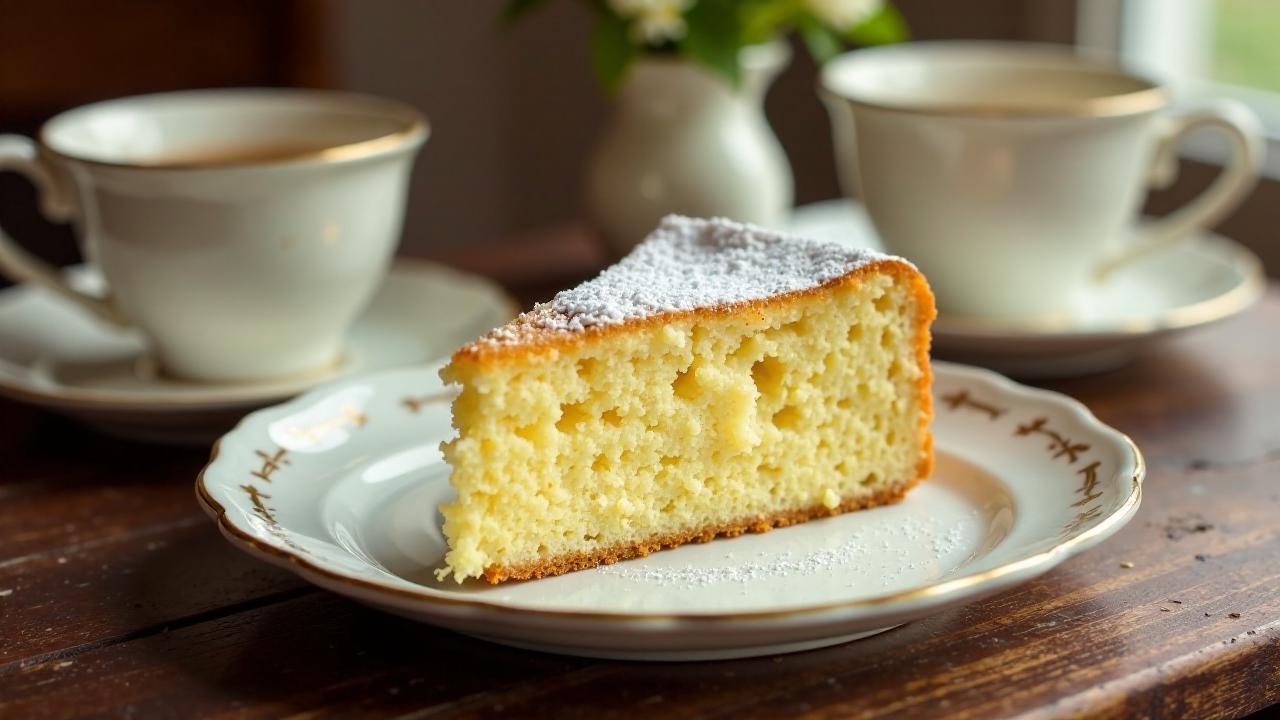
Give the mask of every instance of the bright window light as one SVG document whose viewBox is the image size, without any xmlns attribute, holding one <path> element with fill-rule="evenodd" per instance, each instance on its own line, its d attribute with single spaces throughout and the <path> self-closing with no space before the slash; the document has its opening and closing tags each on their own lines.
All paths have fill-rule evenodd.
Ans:
<svg viewBox="0 0 1280 720">
<path fill-rule="evenodd" d="M 1259 114 L 1270 139 L 1264 173 L 1270 178 L 1280 178 L 1280 3 L 1276 0 L 1079 0 L 1077 37 L 1080 47 L 1114 56 L 1125 68 L 1169 85 L 1179 107 L 1192 107 L 1209 99 L 1226 97 L 1244 102 Z M 1182 154 L 1193 159 L 1221 164 L 1227 156 L 1227 143 L 1210 132 L 1189 136 Z"/>
</svg>

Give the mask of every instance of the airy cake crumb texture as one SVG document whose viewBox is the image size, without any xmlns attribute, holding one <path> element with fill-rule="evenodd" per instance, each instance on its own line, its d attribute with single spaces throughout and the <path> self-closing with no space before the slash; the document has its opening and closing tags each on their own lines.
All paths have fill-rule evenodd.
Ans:
<svg viewBox="0 0 1280 720">
<path fill-rule="evenodd" d="M 703 538 L 744 522 L 753 530 L 769 528 L 774 517 L 860 507 L 896 498 L 931 468 L 926 327 L 933 308 L 915 271 L 891 265 L 886 271 L 858 273 L 818 292 L 726 312 L 692 313 L 487 362 L 460 353 L 443 375 L 463 388 L 453 407 L 459 436 L 444 447 L 457 499 L 442 506 L 449 549 L 442 577 L 502 579 L 535 577 L 619 559 L 663 546 L 662 538 Z"/>
</svg>

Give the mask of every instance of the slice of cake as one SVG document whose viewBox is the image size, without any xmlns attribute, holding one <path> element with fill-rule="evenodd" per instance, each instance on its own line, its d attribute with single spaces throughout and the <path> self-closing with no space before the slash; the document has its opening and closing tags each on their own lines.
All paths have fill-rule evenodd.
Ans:
<svg viewBox="0 0 1280 720">
<path fill-rule="evenodd" d="M 452 410 L 458 437 L 444 446 L 457 499 L 441 506 L 449 549 L 440 578 L 502 580 L 538 578 L 639 556 L 659 549 L 768 529 L 896 501 L 933 468 L 928 327 L 935 314 L 932 296 L 922 275 L 906 261 L 876 253 L 786 236 L 729 221 L 668 216 L 648 239 L 617 265 L 457 351 L 441 376 L 462 386 Z"/>
</svg>

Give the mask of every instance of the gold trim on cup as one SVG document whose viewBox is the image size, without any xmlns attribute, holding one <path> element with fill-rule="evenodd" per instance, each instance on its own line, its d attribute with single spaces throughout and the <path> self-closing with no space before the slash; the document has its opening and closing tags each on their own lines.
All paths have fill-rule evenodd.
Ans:
<svg viewBox="0 0 1280 720">
<path fill-rule="evenodd" d="M 412 105 L 398 100 L 372 95 L 325 90 L 311 90 L 303 88 L 217 88 L 125 97 L 102 101 L 102 104 L 169 95 L 224 93 L 228 95 L 261 93 L 279 96 L 314 97 L 324 96 L 350 98 L 353 102 L 372 101 L 394 107 L 405 116 L 405 126 L 387 134 L 264 160 L 154 164 L 144 161 L 117 161 L 96 159 L 62 152 L 54 148 L 48 139 L 49 126 L 67 113 L 79 111 L 97 104 L 86 105 L 56 116 L 43 124 L 37 134 L 41 150 L 58 159 L 99 167 L 135 170 L 178 171 L 265 168 L 309 162 L 340 162 L 368 158 L 393 151 L 429 135 L 430 127 L 424 115 Z"/>
<path fill-rule="evenodd" d="M 1019 118 L 1051 119 L 1056 118 L 1096 118 L 1132 115 L 1155 111 L 1167 106 L 1170 96 L 1164 88 L 1154 86 L 1121 94 L 1081 99 L 1075 102 L 1023 107 L 1014 105 L 964 104 L 919 105 L 907 103 L 880 103 L 851 98 L 822 85 L 821 91 L 834 100 L 842 101 L 857 108 L 916 115 L 964 117 L 992 119 Z"/>
<path fill-rule="evenodd" d="M 833 87 L 828 80 L 831 70 L 843 57 L 864 58 L 869 54 L 902 52 L 911 46 L 899 46 L 853 51 L 834 59 L 820 70 L 817 82 L 819 94 L 825 99 L 842 101 L 856 108 L 915 115 L 1002 119 L 1029 118 L 1050 119 L 1118 117 L 1156 111 L 1168 105 L 1172 96 L 1163 86 L 1149 79 L 1129 72 L 1108 62 L 1102 62 L 1051 44 L 1023 42 L 944 40 L 912 43 L 925 52 L 940 49 L 962 51 L 966 49 L 1004 53 L 1012 57 L 1042 57 L 1064 62 L 1062 66 L 1042 69 L 1092 74 L 1130 81 L 1139 86 L 1135 89 L 1104 95 L 1026 106 L 1002 102 L 982 103 L 977 102 L 929 103 L 906 100 L 899 101 L 871 100 L 854 97 Z"/>
</svg>

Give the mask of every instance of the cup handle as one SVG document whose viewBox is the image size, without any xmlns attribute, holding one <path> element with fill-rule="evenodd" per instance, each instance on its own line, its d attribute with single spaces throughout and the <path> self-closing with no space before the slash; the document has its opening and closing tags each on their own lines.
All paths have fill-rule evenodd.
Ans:
<svg viewBox="0 0 1280 720">
<path fill-rule="evenodd" d="M 42 214 L 53 222 L 67 222 L 79 217 L 79 207 L 71 188 L 61 177 L 55 167 L 42 157 L 35 142 L 22 135 L 0 135 L 0 171 L 7 170 L 16 172 L 30 179 L 37 189 Z M 46 288 L 86 309 L 96 316 L 114 325 L 124 327 L 128 324 L 114 306 L 107 300 L 84 293 L 71 287 L 66 281 L 59 270 L 25 251 L 0 229 L 0 272 L 14 280 L 30 282 Z"/>
<path fill-rule="evenodd" d="M 1097 270 L 1099 280 L 1125 264 L 1179 241 L 1196 229 L 1213 226 L 1238 206 L 1257 183 L 1265 151 L 1264 131 L 1257 115 L 1243 103 L 1222 99 L 1183 114 L 1162 119 L 1150 176 L 1153 186 L 1170 185 L 1177 173 L 1177 149 L 1183 138 L 1193 130 L 1206 127 L 1220 130 L 1230 142 L 1230 156 L 1222 171 L 1210 186 L 1189 202 L 1167 216 L 1148 225 L 1137 242 L 1104 262 Z"/>
</svg>

